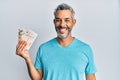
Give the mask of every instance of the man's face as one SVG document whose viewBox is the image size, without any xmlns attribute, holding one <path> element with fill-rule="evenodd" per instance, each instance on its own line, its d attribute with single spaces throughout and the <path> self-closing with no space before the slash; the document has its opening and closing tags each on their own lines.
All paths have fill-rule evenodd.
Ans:
<svg viewBox="0 0 120 80">
<path fill-rule="evenodd" d="M 64 39 L 62 38 L 67 38 L 70 34 L 73 27 L 76 22 L 76 20 L 73 20 L 71 11 L 69 10 L 58 10 L 56 13 L 56 15 L 54 21 L 55 27 L 58 37 Z"/>
</svg>

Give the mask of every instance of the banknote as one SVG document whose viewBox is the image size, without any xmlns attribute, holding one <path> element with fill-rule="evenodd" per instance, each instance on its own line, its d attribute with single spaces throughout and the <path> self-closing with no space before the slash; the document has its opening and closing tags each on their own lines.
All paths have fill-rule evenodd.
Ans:
<svg viewBox="0 0 120 80">
<path fill-rule="evenodd" d="M 34 32 L 34 31 L 30 29 L 29 29 L 22 28 L 18 29 L 18 40 L 20 40 L 21 39 L 26 41 L 27 43 L 26 49 L 29 50 L 33 43 L 36 38 L 37 38 L 38 34 Z"/>
</svg>

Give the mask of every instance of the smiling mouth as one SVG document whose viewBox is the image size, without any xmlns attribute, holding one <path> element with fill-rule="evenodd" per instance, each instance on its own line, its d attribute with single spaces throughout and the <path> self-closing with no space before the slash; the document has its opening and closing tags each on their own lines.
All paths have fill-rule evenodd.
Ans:
<svg viewBox="0 0 120 80">
<path fill-rule="evenodd" d="M 70 34 L 71 30 L 68 26 L 64 27 L 58 26 L 59 27 L 55 27 L 57 34 L 59 38 L 65 38 Z"/>
<path fill-rule="evenodd" d="M 68 29 L 64 28 L 60 28 L 59 31 L 61 34 L 65 34 L 63 33 Z"/>
<path fill-rule="evenodd" d="M 58 26 L 57 28 L 56 26 L 56 30 L 62 30 L 60 29 L 65 30 L 70 29 L 67 25 L 67 27 Z"/>
</svg>

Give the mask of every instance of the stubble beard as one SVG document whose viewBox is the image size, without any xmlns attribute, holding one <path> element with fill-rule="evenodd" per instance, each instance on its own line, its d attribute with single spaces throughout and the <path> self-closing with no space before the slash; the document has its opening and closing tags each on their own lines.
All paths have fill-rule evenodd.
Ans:
<svg viewBox="0 0 120 80">
<path fill-rule="evenodd" d="M 59 35 L 62 33 L 59 33 L 59 29 L 63 27 L 59 26 L 59 27 L 55 27 L 57 33 L 57 37 L 61 39 L 64 39 L 68 37 L 71 33 L 71 29 L 68 27 L 66 27 L 67 34 L 66 31 L 64 36 Z"/>
</svg>

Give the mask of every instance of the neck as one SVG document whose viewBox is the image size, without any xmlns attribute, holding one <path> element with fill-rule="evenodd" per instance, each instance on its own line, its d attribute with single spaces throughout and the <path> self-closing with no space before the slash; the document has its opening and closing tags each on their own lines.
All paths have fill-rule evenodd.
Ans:
<svg viewBox="0 0 120 80">
<path fill-rule="evenodd" d="M 62 39 L 58 37 L 56 38 L 58 42 L 62 47 L 66 47 L 67 46 L 73 41 L 74 37 L 72 37 L 71 35 L 66 38 Z"/>
</svg>

